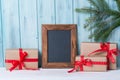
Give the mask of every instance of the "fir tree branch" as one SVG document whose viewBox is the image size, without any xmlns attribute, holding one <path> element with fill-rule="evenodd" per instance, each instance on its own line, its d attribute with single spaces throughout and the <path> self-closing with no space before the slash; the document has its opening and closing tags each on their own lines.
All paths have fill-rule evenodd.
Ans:
<svg viewBox="0 0 120 80">
<path fill-rule="evenodd" d="M 90 13 L 98 14 L 100 12 L 95 9 L 86 7 L 84 8 L 80 8 L 82 9 L 76 8 L 76 12 L 81 13 L 92 14 Z"/>
</svg>

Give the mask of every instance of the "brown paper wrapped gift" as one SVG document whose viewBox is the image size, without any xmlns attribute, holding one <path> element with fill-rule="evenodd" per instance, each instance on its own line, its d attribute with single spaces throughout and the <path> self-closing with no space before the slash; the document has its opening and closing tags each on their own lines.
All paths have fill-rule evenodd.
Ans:
<svg viewBox="0 0 120 80">
<path fill-rule="evenodd" d="M 95 51 L 100 49 L 101 47 L 101 43 L 94 43 L 88 42 L 85 42 L 81 43 L 81 52 L 80 50 L 81 54 L 81 55 L 88 56 L 88 54 Z M 112 54 L 113 57 L 115 61 L 114 63 L 112 62 L 108 59 L 109 61 L 109 69 L 116 69 L 117 68 L 116 63 L 116 55 Z M 97 51 L 99 52 L 94 52 L 96 53 L 89 55 L 92 56 L 98 56 L 102 57 L 103 55 L 103 57 L 108 55 L 109 54 L 105 51 Z M 109 46 L 109 50 L 116 49 L 117 49 L 117 44 L 115 43 L 110 43 Z"/>
<path fill-rule="evenodd" d="M 103 72 L 107 71 L 107 58 L 105 57 L 84 57 L 83 67 L 83 71 L 92 72 Z M 89 66 L 85 65 L 86 63 L 85 62 L 89 61 L 87 62 L 91 61 L 92 65 L 91 66 L 87 65 Z M 76 59 L 76 61 L 81 61 L 81 58 L 83 57 L 77 56 Z M 81 71 L 79 66 L 77 69 L 77 71 Z"/>
<path fill-rule="evenodd" d="M 7 48 L 5 57 L 6 67 L 7 71 L 9 69 L 11 71 L 15 69 L 34 69 L 32 70 L 36 69 L 34 70 L 38 69 L 38 50 L 36 49 L 8 49 Z M 21 64 L 22 66 L 23 67 L 20 66 Z"/>
</svg>

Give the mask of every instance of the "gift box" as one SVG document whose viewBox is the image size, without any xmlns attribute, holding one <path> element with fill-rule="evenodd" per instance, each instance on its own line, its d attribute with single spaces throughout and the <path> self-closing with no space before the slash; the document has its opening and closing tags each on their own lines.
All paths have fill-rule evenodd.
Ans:
<svg viewBox="0 0 120 80">
<path fill-rule="evenodd" d="M 74 70 L 79 71 L 92 72 L 103 72 L 107 71 L 107 58 L 105 57 L 87 57 L 81 56 L 77 56 L 75 62 L 74 67 L 75 68 L 68 72 L 72 72 Z"/>
<path fill-rule="evenodd" d="M 117 44 L 115 43 L 108 43 L 110 42 L 102 43 L 94 43 L 88 42 L 85 42 L 81 43 L 81 52 L 80 50 L 81 54 L 82 55 L 86 56 L 90 56 L 105 57 L 105 55 L 108 59 L 108 63 L 109 61 L 108 66 L 109 64 L 108 68 L 111 69 L 116 69 L 117 68 L 116 63 L 116 56 L 118 52 L 117 48 Z"/>
<path fill-rule="evenodd" d="M 38 68 L 38 50 L 36 49 L 23 49 L 19 48 L 21 49 L 6 49 L 5 61 L 6 65 L 6 69 L 11 71 L 15 69 L 18 70 L 18 69 L 21 70 L 25 70 L 23 69 L 30 70 L 37 70 Z"/>
</svg>

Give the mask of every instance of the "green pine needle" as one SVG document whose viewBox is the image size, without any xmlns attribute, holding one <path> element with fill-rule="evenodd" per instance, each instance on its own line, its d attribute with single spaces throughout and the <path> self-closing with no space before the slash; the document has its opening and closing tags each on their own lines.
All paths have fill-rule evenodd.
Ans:
<svg viewBox="0 0 120 80">
<path fill-rule="evenodd" d="M 110 36 L 114 29 L 118 28 L 120 25 L 120 0 L 112 0 L 115 1 L 117 6 L 118 10 L 111 9 L 111 8 L 107 2 L 105 1 L 107 0 L 88 0 L 88 1 L 92 7 L 76 8 L 76 12 L 81 13 L 88 14 L 92 14 L 91 16 L 86 19 L 86 23 L 84 24 L 84 28 L 85 28 L 89 31 L 93 30 L 93 33 L 89 35 L 89 38 L 92 39 L 92 38 L 96 41 L 107 41 L 109 36 Z"/>
</svg>

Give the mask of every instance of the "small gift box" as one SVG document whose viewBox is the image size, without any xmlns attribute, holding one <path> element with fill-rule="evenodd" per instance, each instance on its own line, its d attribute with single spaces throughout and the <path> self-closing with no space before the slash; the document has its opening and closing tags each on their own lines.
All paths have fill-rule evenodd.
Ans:
<svg viewBox="0 0 120 80">
<path fill-rule="evenodd" d="M 20 70 L 24 69 L 29 70 L 37 70 L 38 68 L 38 50 L 36 49 L 23 49 L 19 48 L 21 49 L 8 49 L 6 50 L 5 61 L 6 65 L 6 69 L 11 71 L 15 69 L 19 69 Z"/>
<path fill-rule="evenodd" d="M 88 56 L 94 56 L 105 57 L 106 56 L 109 63 L 108 66 L 109 64 L 108 69 L 116 69 L 117 68 L 116 63 L 116 57 L 118 52 L 117 48 L 117 44 L 115 43 L 108 43 L 110 42 L 102 43 L 94 43 L 88 42 L 85 42 L 81 43 L 81 52 L 80 50 L 81 54 L 81 55 Z"/>
<path fill-rule="evenodd" d="M 73 72 L 74 70 L 79 71 L 92 72 L 103 72 L 107 71 L 107 58 L 105 57 L 87 57 L 81 56 L 77 56 L 74 64 L 74 68 L 68 72 Z"/>
</svg>

